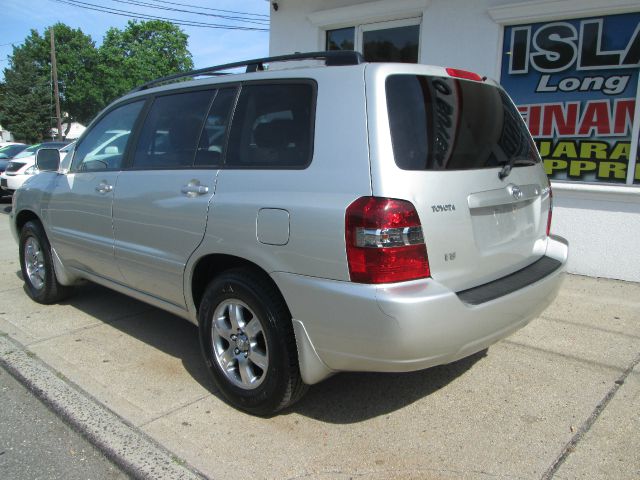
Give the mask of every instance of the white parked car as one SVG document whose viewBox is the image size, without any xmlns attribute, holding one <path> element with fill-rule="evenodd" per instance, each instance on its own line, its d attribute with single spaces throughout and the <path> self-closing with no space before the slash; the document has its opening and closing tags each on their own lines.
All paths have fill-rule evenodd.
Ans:
<svg viewBox="0 0 640 480">
<path fill-rule="evenodd" d="M 67 151 L 63 149 L 68 146 L 68 142 L 45 142 L 30 146 L 14 157 L 8 164 L 5 170 L 0 176 L 0 186 L 3 192 L 11 194 L 21 186 L 23 185 L 25 181 L 33 176 L 37 171 L 35 163 L 35 153 L 42 148 L 54 148 L 59 149 L 63 154 Z"/>
</svg>

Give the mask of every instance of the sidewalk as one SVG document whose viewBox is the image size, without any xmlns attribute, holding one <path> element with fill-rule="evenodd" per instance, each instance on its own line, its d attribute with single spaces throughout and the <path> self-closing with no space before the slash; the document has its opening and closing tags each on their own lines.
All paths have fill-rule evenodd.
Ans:
<svg viewBox="0 0 640 480">
<path fill-rule="evenodd" d="M 16 246 L 8 231 L 8 216 L 0 214 L 0 330 L 49 367 L 191 467 L 211 478 L 273 478 L 368 479 L 597 478 L 638 479 L 640 473 L 640 284 L 568 275 L 557 301 L 527 327 L 489 349 L 485 355 L 477 355 L 454 364 L 408 374 L 341 374 L 311 388 L 303 400 L 290 410 L 270 419 L 253 418 L 226 405 L 213 387 L 200 357 L 196 328 L 184 320 L 93 284 L 82 288 L 66 303 L 47 307 L 31 302 L 22 290 Z"/>
</svg>

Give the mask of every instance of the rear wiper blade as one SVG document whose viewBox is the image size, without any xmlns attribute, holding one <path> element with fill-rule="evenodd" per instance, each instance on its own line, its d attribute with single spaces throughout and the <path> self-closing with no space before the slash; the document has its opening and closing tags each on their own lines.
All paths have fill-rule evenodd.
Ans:
<svg viewBox="0 0 640 480">
<path fill-rule="evenodd" d="M 528 157 L 514 157 L 508 162 L 504 164 L 501 170 L 498 175 L 500 180 L 502 180 L 510 174 L 512 169 L 514 165 L 533 165 L 537 162 L 535 160 Z"/>
<path fill-rule="evenodd" d="M 511 172 L 513 166 L 511 162 L 506 162 L 508 163 L 505 163 L 501 170 L 498 174 L 500 180 L 504 180 Z"/>
</svg>

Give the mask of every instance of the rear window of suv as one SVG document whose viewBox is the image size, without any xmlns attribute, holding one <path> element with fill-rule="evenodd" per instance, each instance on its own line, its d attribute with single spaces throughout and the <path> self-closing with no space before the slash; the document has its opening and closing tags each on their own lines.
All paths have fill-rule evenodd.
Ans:
<svg viewBox="0 0 640 480">
<path fill-rule="evenodd" d="M 444 77 L 401 74 L 389 76 L 386 81 L 386 96 L 395 163 L 403 170 L 457 170 L 499 167 L 507 163 L 518 165 L 531 165 L 540 161 L 536 148 L 520 115 L 505 92 L 496 87 L 478 82 Z"/>
</svg>

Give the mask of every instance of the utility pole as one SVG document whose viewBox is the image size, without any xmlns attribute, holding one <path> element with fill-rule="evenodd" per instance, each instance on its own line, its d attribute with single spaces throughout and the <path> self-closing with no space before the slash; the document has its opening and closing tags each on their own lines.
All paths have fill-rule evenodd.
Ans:
<svg viewBox="0 0 640 480">
<path fill-rule="evenodd" d="M 58 139 L 63 140 L 61 120 L 60 104 L 59 95 L 57 72 L 56 57 L 55 49 L 54 30 L 53 25 L 50 29 L 51 58 L 54 93 L 56 112 L 57 127 L 58 133 Z"/>
</svg>

